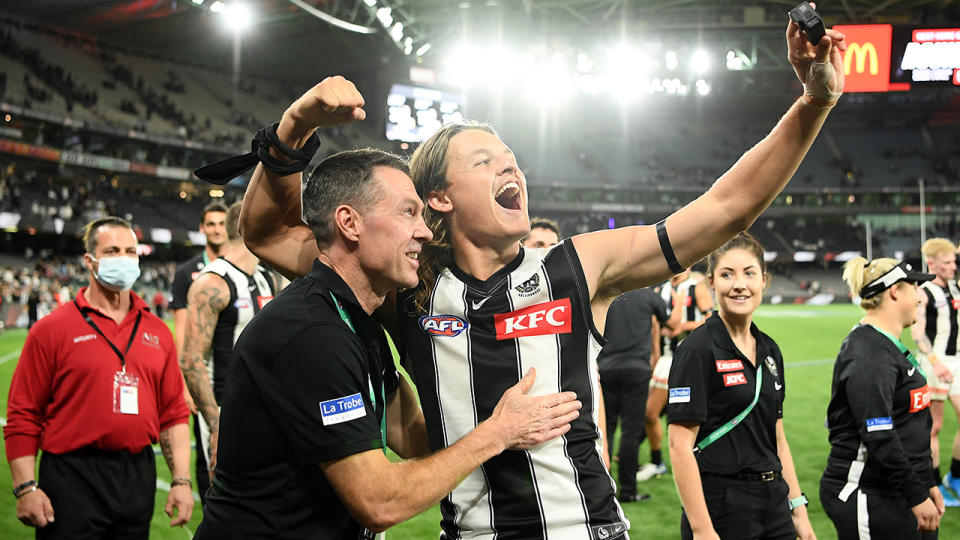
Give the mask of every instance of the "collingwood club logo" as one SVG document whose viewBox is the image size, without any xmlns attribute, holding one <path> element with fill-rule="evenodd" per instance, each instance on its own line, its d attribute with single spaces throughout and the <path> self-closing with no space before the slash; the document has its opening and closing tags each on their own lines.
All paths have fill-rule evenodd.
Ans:
<svg viewBox="0 0 960 540">
<path fill-rule="evenodd" d="M 532 276 L 526 281 L 515 287 L 515 289 L 522 297 L 531 296 L 539 292 L 540 278 L 538 273 Z"/>
<path fill-rule="evenodd" d="M 779 379 L 778 369 L 774 360 L 769 354 L 765 359 L 765 363 L 768 369 L 775 378 Z"/>
</svg>

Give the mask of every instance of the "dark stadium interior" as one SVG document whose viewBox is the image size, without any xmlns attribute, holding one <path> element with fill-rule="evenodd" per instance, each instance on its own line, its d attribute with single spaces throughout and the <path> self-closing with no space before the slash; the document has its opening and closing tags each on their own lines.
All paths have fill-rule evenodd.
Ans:
<svg viewBox="0 0 960 540">
<path fill-rule="evenodd" d="M 794 2 L 581 0 L 452 2 L 433 0 L 372 2 L 339 0 L 306 2 L 309 6 L 343 22 L 378 31 L 366 34 L 341 30 L 287 0 L 255 1 L 254 30 L 232 35 L 219 28 L 210 1 L 37 0 L 0 2 L 0 248 L 15 267 L 54 269 L 43 256 L 70 263 L 81 250 L 77 237 L 83 224 L 92 217 L 113 213 L 132 219 L 152 251 L 144 262 L 158 265 L 193 253 L 198 210 L 215 198 L 230 202 L 242 196 L 244 177 L 219 191 L 192 178 L 191 169 L 247 149 L 252 131 L 279 118 L 286 105 L 326 75 L 342 74 L 356 82 L 368 101 L 366 123 L 325 132 L 319 158 L 342 149 L 373 145 L 408 155 L 414 146 L 383 137 L 390 84 L 410 82 L 410 67 L 443 70 L 442 57 L 468 37 L 484 43 L 538 44 L 567 52 L 610 35 L 655 39 L 684 51 L 696 44 L 745 52 L 754 62 L 752 70 L 713 70 L 709 96 L 652 93 L 631 104 L 584 94 L 558 108 L 525 100 L 507 75 L 497 93 L 464 88 L 465 117 L 491 122 L 513 147 L 528 178 L 532 214 L 558 219 L 566 235 L 615 226 L 654 222 L 699 195 L 768 130 L 801 89 L 784 57 L 783 14 Z M 920 220 L 925 218 L 926 236 L 960 234 L 960 94 L 955 85 L 916 86 L 907 92 L 846 94 L 789 186 L 751 230 L 776 256 L 777 292 L 800 296 L 807 273 L 837 268 L 837 254 L 865 250 L 868 221 L 873 252 L 918 257 Z M 957 2 L 847 0 L 818 7 L 829 24 L 889 23 L 922 27 L 957 25 L 960 15 Z M 377 17 L 379 6 L 391 6 L 418 52 L 405 55 L 402 40 L 392 39 Z M 927 216 L 921 219 L 918 182 L 922 178 Z M 796 253 L 814 252 L 811 262 Z"/>
</svg>

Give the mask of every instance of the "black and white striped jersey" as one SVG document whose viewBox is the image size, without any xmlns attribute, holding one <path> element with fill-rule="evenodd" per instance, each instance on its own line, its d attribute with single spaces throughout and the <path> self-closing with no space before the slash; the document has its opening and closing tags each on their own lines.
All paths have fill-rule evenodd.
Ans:
<svg viewBox="0 0 960 540">
<path fill-rule="evenodd" d="M 660 296 L 666 303 L 668 307 L 668 316 L 672 313 L 673 305 L 673 292 L 675 289 L 684 300 L 684 304 L 678 307 L 683 310 L 680 322 L 699 321 L 704 318 L 704 314 L 697 305 L 695 292 L 697 283 L 695 279 L 689 278 L 674 286 L 669 280 L 660 286 Z M 689 332 L 685 332 L 675 337 L 661 336 L 661 354 L 665 356 L 673 356 L 679 344 Z"/>
<path fill-rule="evenodd" d="M 599 385 L 596 359 L 604 340 L 593 324 L 587 287 L 579 259 L 570 239 L 548 250 L 521 249 L 517 258 L 483 282 L 454 267 L 444 269 L 434 286 L 426 315 L 403 317 L 400 347 L 407 368 L 417 386 L 433 450 L 452 444 L 489 417 L 505 390 L 517 383 L 530 367 L 537 367 L 532 396 L 562 391 L 575 391 L 583 406 L 569 433 L 528 451 L 507 451 L 483 464 L 441 502 L 443 538 L 604 539 L 627 538 L 628 522 L 614 496 L 615 486 L 602 461 L 602 441 L 598 426 Z"/>
<path fill-rule="evenodd" d="M 201 273 L 213 273 L 221 276 L 228 285 L 230 296 L 227 306 L 220 312 L 214 331 L 210 355 L 207 359 L 209 373 L 217 403 L 221 402 L 229 363 L 236 340 L 249 322 L 258 311 L 272 299 L 276 292 L 274 282 L 266 269 L 258 265 L 252 275 L 248 275 L 224 258 L 219 258 L 206 265 Z"/>
<path fill-rule="evenodd" d="M 925 334 L 931 343 L 935 354 L 939 357 L 958 355 L 958 345 L 960 345 L 960 333 L 958 329 L 960 325 L 960 293 L 956 281 L 950 280 L 945 288 L 931 281 L 926 282 L 920 285 L 927 297 Z"/>
</svg>

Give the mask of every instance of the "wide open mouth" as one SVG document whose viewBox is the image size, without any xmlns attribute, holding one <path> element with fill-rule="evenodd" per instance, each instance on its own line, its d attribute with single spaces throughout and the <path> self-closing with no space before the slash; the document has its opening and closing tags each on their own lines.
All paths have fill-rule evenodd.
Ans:
<svg viewBox="0 0 960 540">
<path fill-rule="evenodd" d="M 507 209 L 514 210 L 520 210 L 520 188 L 517 182 L 509 182 L 500 188 L 495 198 L 498 204 Z"/>
</svg>

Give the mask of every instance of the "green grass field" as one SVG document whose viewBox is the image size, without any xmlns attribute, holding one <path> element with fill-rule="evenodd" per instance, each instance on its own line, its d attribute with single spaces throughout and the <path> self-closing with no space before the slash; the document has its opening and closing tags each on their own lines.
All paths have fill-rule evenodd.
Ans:
<svg viewBox="0 0 960 540">
<path fill-rule="evenodd" d="M 843 338 L 863 312 L 847 304 L 821 307 L 787 306 L 762 306 L 756 317 L 757 325 L 776 340 L 783 351 L 787 368 L 786 379 L 788 387 L 784 421 L 802 487 L 811 501 L 809 509 L 814 529 L 820 539 L 837 538 L 819 502 L 818 482 L 828 454 L 827 432 L 823 425 L 830 389 L 832 361 Z M 653 494 L 652 500 L 625 505 L 625 511 L 632 523 L 633 538 L 664 539 L 679 538 L 680 506 L 671 475 L 640 485 L 640 491 Z M 33 538 L 32 530 L 20 524 L 15 515 L 15 501 L 10 491 L 11 485 L 6 459 L 0 461 L 0 539 Z M 17 357 L 16 353 L 22 346 L 26 334 L 25 330 L 13 330 L 0 335 L 0 416 L 6 417 L 6 398 Z M 439 509 L 435 507 L 387 532 L 387 537 L 395 539 L 428 539 L 438 537 Z M 199 520 L 201 511 L 198 504 L 188 530 L 170 528 L 168 518 L 161 512 L 167 493 L 158 489 L 156 508 L 152 526 L 152 539 L 182 539 L 190 537 Z M 952 435 L 957 429 L 956 416 L 948 410 L 941 439 L 942 471 L 948 466 Z M 948 509 L 941 524 L 940 539 L 960 538 L 960 508 Z M 170 480 L 163 458 L 158 457 L 158 473 L 161 480 Z M 649 459 L 648 446 L 641 446 L 641 464 Z"/>
</svg>

